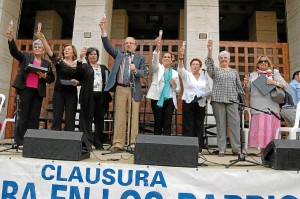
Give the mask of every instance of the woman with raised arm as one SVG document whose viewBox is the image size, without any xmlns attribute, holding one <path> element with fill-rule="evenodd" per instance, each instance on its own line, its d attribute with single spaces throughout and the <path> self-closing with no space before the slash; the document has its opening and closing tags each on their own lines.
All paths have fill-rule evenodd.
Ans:
<svg viewBox="0 0 300 199">
<path fill-rule="evenodd" d="M 227 123 L 230 129 L 230 141 L 232 149 L 232 153 L 236 155 L 240 154 L 241 150 L 240 133 L 240 118 L 237 101 L 238 102 L 242 101 L 239 99 L 244 98 L 244 94 L 240 80 L 239 75 L 235 69 L 231 69 L 229 65 L 230 61 L 230 53 L 227 51 L 221 51 L 219 54 L 219 66 L 221 67 L 216 67 L 212 58 L 213 41 L 209 40 L 207 45 L 208 51 L 208 55 L 205 61 L 205 66 L 206 64 L 208 74 L 212 78 L 213 82 L 212 94 L 211 103 L 213 109 L 213 113 L 216 121 L 217 129 L 217 140 L 219 151 L 219 156 L 223 158 L 226 148 L 226 135 Z"/>
<path fill-rule="evenodd" d="M 10 24 L 7 29 L 6 34 L 8 42 L 10 53 L 13 57 L 21 63 L 19 71 L 14 81 L 12 86 L 15 88 L 20 99 L 20 105 L 19 103 L 20 111 L 19 117 L 17 120 L 17 128 L 14 132 L 14 138 L 18 146 L 23 145 L 23 140 L 25 133 L 28 129 L 39 129 L 39 118 L 43 99 L 46 95 L 46 84 L 52 83 L 55 79 L 53 72 L 52 73 L 51 63 L 43 58 L 44 52 L 44 47 L 42 43 L 39 39 L 33 42 L 32 46 L 33 48 L 33 53 L 30 53 L 18 51 L 12 32 L 12 24 Z M 45 69 L 45 73 L 40 70 L 37 70 L 37 72 L 26 70 L 29 66 L 33 66 L 37 68 Z"/>
<path fill-rule="evenodd" d="M 63 49 L 62 57 L 60 57 L 55 53 L 51 49 L 45 37 L 41 32 L 37 32 L 36 35 L 43 43 L 46 52 L 56 68 L 56 75 L 57 79 L 54 87 L 53 100 L 52 102 L 53 106 L 53 121 L 51 129 L 61 131 L 62 127 L 63 116 L 65 112 L 65 122 L 64 131 L 75 131 L 75 123 L 76 111 L 78 102 L 77 87 L 80 83 L 78 80 L 78 76 L 76 72 L 76 67 L 77 63 L 75 61 L 77 58 L 77 51 L 74 45 L 69 44 L 64 46 Z"/>
<path fill-rule="evenodd" d="M 202 153 L 203 143 L 204 125 L 205 111 L 206 101 L 206 97 L 200 98 L 203 96 L 207 96 L 210 90 L 210 89 L 207 77 L 202 73 L 201 75 L 200 71 L 202 64 L 201 60 L 197 58 L 193 58 L 190 62 L 190 66 L 191 72 L 188 72 L 184 67 L 184 63 L 183 63 L 185 51 L 185 46 L 183 45 L 180 50 L 178 69 L 177 70 L 182 79 L 183 87 L 184 89 L 182 97 L 182 113 L 183 135 L 191 137 L 197 137 L 199 144 L 199 152 Z M 198 98 L 202 99 L 197 100 Z"/>
<path fill-rule="evenodd" d="M 151 100 L 151 106 L 154 116 L 154 135 L 171 135 L 171 125 L 173 112 L 175 107 L 177 110 L 177 95 L 180 91 L 180 84 L 179 79 L 178 72 L 172 69 L 172 54 L 169 52 L 163 53 L 162 60 L 162 64 L 159 63 L 160 47 L 161 41 L 161 37 L 157 37 L 155 40 L 156 43 L 156 47 L 153 53 L 152 68 L 152 82 L 146 97 Z"/>
<path fill-rule="evenodd" d="M 90 48 L 82 50 L 80 55 L 79 62 L 83 62 L 82 61 L 85 55 L 87 63 L 78 64 L 76 69 L 80 77 L 81 83 L 81 87 L 79 101 L 81 109 L 80 110 L 80 130 L 84 132 L 86 136 L 92 145 L 94 145 L 96 149 L 100 150 L 104 150 L 103 146 L 104 138 L 103 132 L 104 128 L 104 116 L 108 109 L 109 104 L 112 100 L 110 93 L 105 91 L 104 90 L 109 74 L 108 68 L 104 65 L 97 63 L 99 59 L 99 50 L 94 47 L 90 47 Z M 95 125 L 94 134 L 92 131 L 92 126 L 93 122 Z"/>
</svg>

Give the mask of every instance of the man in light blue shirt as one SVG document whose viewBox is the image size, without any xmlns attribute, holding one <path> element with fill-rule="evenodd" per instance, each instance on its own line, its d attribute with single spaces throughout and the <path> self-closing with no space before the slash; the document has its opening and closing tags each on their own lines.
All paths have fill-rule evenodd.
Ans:
<svg viewBox="0 0 300 199">
<path fill-rule="evenodd" d="M 284 119 L 289 127 L 290 127 L 294 126 L 296 113 L 296 108 L 297 104 L 300 100 L 300 71 L 295 71 L 292 77 L 292 81 L 289 84 L 287 89 L 286 90 L 292 97 L 294 105 L 294 107 L 290 108 L 284 108 L 281 110 L 281 114 Z"/>
</svg>

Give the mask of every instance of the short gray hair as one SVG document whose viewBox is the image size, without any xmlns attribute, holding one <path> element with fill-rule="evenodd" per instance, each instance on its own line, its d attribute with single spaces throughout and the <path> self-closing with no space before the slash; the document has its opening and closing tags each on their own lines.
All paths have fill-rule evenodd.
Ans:
<svg viewBox="0 0 300 199">
<path fill-rule="evenodd" d="M 221 51 L 219 54 L 218 59 L 220 59 L 220 57 L 224 55 L 229 59 L 230 59 L 230 53 L 228 51 L 224 50 L 225 51 Z"/>
<path fill-rule="evenodd" d="M 38 45 L 42 46 L 43 50 L 44 48 L 42 41 L 39 39 L 38 39 L 34 41 L 32 45 L 33 47 L 33 48 L 37 45 Z"/>
</svg>

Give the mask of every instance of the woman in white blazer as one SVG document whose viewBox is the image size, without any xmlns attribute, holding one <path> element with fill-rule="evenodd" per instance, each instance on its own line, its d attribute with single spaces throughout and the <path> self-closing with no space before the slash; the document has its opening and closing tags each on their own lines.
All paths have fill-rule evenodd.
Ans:
<svg viewBox="0 0 300 199">
<path fill-rule="evenodd" d="M 161 37 L 157 37 L 155 41 L 156 43 L 156 47 L 153 53 L 152 68 L 152 82 L 146 97 L 151 100 L 151 106 L 154 116 L 154 135 L 171 135 L 171 125 L 173 112 L 175 107 L 177 110 L 177 95 L 180 91 L 180 84 L 179 79 L 178 72 L 172 69 L 172 54 L 168 52 L 164 53 L 162 57 L 162 64 L 159 63 Z"/>
</svg>

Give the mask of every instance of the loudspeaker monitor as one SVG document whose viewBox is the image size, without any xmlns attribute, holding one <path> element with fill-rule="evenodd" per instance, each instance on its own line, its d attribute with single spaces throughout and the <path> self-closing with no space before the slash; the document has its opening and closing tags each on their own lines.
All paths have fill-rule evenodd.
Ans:
<svg viewBox="0 0 300 199">
<path fill-rule="evenodd" d="M 276 170 L 300 170 L 300 140 L 285 140 L 277 139 L 270 142 L 265 149 L 261 158 L 262 158 L 262 162 L 263 164 L 272 168 Z"/>
<path fill-rule="evenodd" d="M 40 158 L 46 159 L 69 160 L 80 160 L 85 159 L 90 157 L 90 153 L 91 145 L 90 143 L 82 132 L 58 131 L 46 130 L 28 129 L 24 137 L 23 144 L 23 157 Z"/>
<path fill-rule="evenodd" d="M 199 149 L 198 138 L 194 137 L 171 136 L 155 135 L 150 135 L 138 134 L 136 140 L 134 160 L 134 164 L 157 165 L 165 166 L 188 167 L 198 167 L 198 155 Z"/>
</svg>

